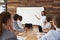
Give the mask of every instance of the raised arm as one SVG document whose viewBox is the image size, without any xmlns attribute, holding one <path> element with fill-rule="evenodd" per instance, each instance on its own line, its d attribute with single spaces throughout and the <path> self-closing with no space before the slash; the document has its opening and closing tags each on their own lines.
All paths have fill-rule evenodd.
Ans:
<svg viewBox="0 0 60 40">
<path fill-rule="evenodd" d="M 36 14 L 35 17 L 39 20 L 40 20 L 40 16 L 39 18 Z"/>
</svg>

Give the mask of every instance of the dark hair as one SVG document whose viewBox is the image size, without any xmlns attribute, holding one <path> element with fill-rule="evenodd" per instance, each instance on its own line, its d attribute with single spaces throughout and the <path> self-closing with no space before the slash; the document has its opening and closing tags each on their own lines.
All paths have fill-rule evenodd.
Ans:
<svg viewBox="0 0 60 40">
<path fill-rule="evenodd" d="M 3 31 L 2 22 L 2 18 L 0 13 L 0 35 L 1 37 Z"/>
<path fill-rule="evenodd" d="M 60 28 L 60 15 L 56 15 L 53 19 L 54 24 L 59 28 Z"/>
<path fill-rule="evenodd" d="M 49 23 L 51 20 L 51 18 L 47 16 L 46 19 Z"/>
<path fill-rule="evenodd" d="M 26 28 L 31 29 L 32 28 L 32 24 L 28 23 L 26 23 L 25 26 Z"/>
<path fill-rule="evenodd" d="M 6 24 L 9 18 L 10 20 L 11 18 L 11 14 L 8 12 L 2 12 L 0 15 L 0 37 L 2 34 L 4 29 L 3 28 L 3 24 Z"/>
<path fill-rule="evenodd" d="M 46 15 L 45 11 L 41 11 L 45 14 L 43 15 L 46 16 Z"/>
<path fill-rule="evenodd" d="M 1 13 L 2 19 L 2 23 L 5 24 L 6 24 L 8 19 L 11 19 L 11 14 L 8 12 L 3 12 Z"/>
<path fill-rule="evenodd" d="M 16 22 L 17 18 L 19 18 L 19 15 L 17 14 L 16 13 L 13 17 L 13 18 Z"/>
<path fill-rule="evenodd" d="M 22 16 L 19 16 L 19 20 L 22 21 Z"/>
</svg>

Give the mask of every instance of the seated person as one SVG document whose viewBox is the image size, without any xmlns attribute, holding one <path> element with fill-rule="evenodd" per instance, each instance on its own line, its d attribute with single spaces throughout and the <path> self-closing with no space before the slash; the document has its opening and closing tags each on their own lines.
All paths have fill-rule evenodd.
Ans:
<svg viewBox="0 0 60 40">
<path fill-rule="evenodd" d="M 10 30 L 12 26 L 12 21 L 11 14 L 8 12 L 2 12 L 0 16 L 0 22 L 1 20 L 0 27 L 0 40 L 17 40 L 17 38 L 15 34 L 11 31 Z"/>
<path fill-rule="evenodd" d="M 25 25 L 25 31 L 27 32 L 28 31 L 32 31 L 33 28 L 32 25 L 33 24 L 27 23 Z"/>
<path fill-rule="evenodd" d="M 52 30 L 47 33 L 46 35 L 42 36 L 41 40 L 60 40 L 60 15 L 57 15 L 57 16 L 53 18 L 53 24 L 56 30 Z"/>
<path fill-rule="evenodd" d="M 17 23 L 19 27 L 24 28 L 21 23 L 22 19 L 22 16 L 19 16 L 19 20 L 17 20 Z"/>
<path fill-rule="evenodd" d="M 37 40 L 36 33 L 32 30 L 33 28 L 32 29 L 32 24 L 25 24 L 25 32 L 23 33 L 24 34 L 22 35 L 27 37 L 26 40 Z"/>
<path fill-rule="evenodd" d="M 13 22 L 13 29 L 18 32 L 24 32 L 24 29 L 21 23 L 19 22 L 22 21 L 22 17 L 17 14 L 16 13 L 13 17 L 14 21 Z M 21 18 L 21 19 L 20 20 L 20 18 Z"/>
<path fill-rule="evenodd" d="M 48 32 L 51 28 L 51 23 L 50 22 L 51 18 L 50 17 L 46 17 L 46 22 L 45 20 L 44 25 L 43 32 Z"/>
</svg>

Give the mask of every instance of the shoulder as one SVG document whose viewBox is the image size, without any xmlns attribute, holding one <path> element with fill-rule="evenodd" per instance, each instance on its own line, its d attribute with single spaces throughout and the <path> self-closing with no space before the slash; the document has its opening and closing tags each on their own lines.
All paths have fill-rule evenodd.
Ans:
<svg viewBox="0 0 60 40">
<path fill-rule="evenodd" d="M 11 32 L 6 36 L 8 36 L 10 37 L 6 39 L 10 40 L 17 40 L 17 39 L 16 35 L 12 32 Z"/>
<path fill-rule="evenodd" d="M 9 39 L 13 40 L 14 38 L 14 40 L 18 38 L 16 36 L 13 32 L 7 31 L 5 31 L 3 37 L 7 40 L 11 40 Z M 5 38 L 5 36 L 6 36 L 6 37 Z"/>
<path fill-rule="evenodd" d="M 55 30 L 50 30 L 46 35 L 45 33 L 45 37 L 51 39 L 49 38 L 53 37 L 53 35 L 55 32 Z"/>
<path fill-rule="evenodd" d="M 41 16 L 44 18 L 46 18 L 46 16 Z"/>
<path fill-rule="evenodd" d="M 40 40 L 47 40 L 46 36 L 42 36 Z"/>
<path fill-rule="evenodd" d="M 45 35 L 49 35 L 47 36 L 52 35 L 52 33 L 55 33 L 55 30 L 51 30 Z"/>
<path fill-rule="evenodd" d="M 54 30 L 50 30 L 48 33 L 41 37 L 43 38 L 40 39 L 45 40 L 51 40 L 51 38 L 52 38 L 55 31 Z"/>
</svg>

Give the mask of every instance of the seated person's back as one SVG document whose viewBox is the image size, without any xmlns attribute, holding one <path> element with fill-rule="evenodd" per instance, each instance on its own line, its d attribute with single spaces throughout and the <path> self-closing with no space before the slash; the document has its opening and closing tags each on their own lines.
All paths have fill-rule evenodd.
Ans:
<svg viewBox="0 0 60 40">
<path fill-rule="evenodd" d="M 22 18 L 20 19 L 20 16 L 17 14 L 16 13 L 13 17 L 14 21 L 13 22 L 13 29 L 16 31 L 20 32 L 24 32 L 24 29 L 21 23 L 20 22 L 21 19 L 22 21 Z"/>
</svg>

